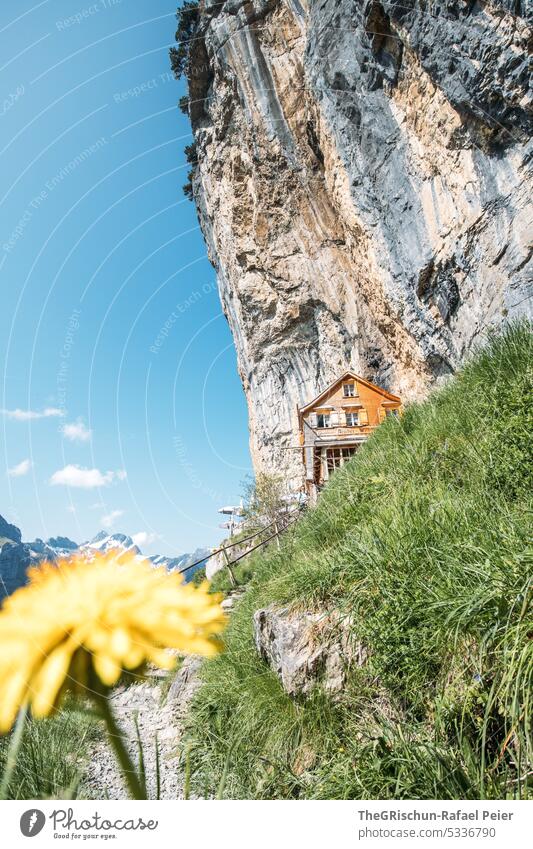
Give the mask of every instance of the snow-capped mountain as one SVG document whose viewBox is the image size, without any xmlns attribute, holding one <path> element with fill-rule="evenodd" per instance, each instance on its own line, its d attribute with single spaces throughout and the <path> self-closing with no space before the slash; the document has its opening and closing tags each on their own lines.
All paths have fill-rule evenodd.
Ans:
<svg viewBox="0 0 533 849">
<path fill-rule="evenodd" d="M 170 572 L 178 571 L 185 574 L 185 581 L 190 580 L 195 572 L 204 565 L 205 559 L 209 553 L 209 549 L 200 548 L 191 553 L 186 553 L 174 558 L 163 555 L 155 555 L 145 556 L 130 536 L 120 533 L 110 534 L 101 530 L 93 539 L 80 545 L 79 550 L 89 556 L 94 552 L 106 553 L 111 550 L 119 550 L 123 552 L 133 552 L 141 558 L 149 560 L 156 567 L 164 567 Z"/>
<path fill-rule="evenodd" d="M 140 555 L 143 553 L 134 543 L 131 537 L 120 533 L 110 534 L 102 530 L 91 540 L 80 545 L 79 550 L 89 553 L 94 552 L 107 553 L 108 551 L 118 549 L 124 552 L 133 552 Z"/>
<path fill-rule="evenodd" d="M 37 562 L 44 560 L 49 560 L 54 561 L 60 559 L 71 557 L 74 551 L 78 550 L 78 545 L 71 540 L 65 537 L 49 538 L 46 542 L 39 538 L 26 544 L 29 548 L 32 561 Z"/>
<path fill-rule="evenodd" d="M 80 545 L 66 537 L 54 537 L 44 541 L 39 538 L 32 542 L 24 543 L 19 529 L 8 523 L 0 515 L 0 600 L 13 592 L 27 581 L 26 574 L 28 568 L 46 560 L 53 562 L 62 559 L 67 559 L 77 552 L 88 558 L 97 553 L 106 553 L 112 550 L 118 550 L 123 553 L 132 552 L 141 558 L 149 560 L 155 567 L 164 567 L 171 572 L 178 571 L 183 574 L 186 582 L 192 579 L 193 575 L 205 564 L 210 549 L 199 548 L 192 553 L 183 554 L 174 558 L 162 555 L 153 555 L 144 557 L 141 550 L 128 535 L 117 533 L 111 534 L 102 530 L 92 539 Z"/>
<path fill-rule="evenodd" d="M 185 573 L 185 581 L 190 580 L 196 571 L 202 568 L 205 564 L 207 556 L 210 554 L 210 549 L 203 548 L 199 548 L 189 554 L 183 554 L 176 558 L 172 558 L 161 555 L 152 555 L 147 558 L 157 567 L 164 566 L 169 571 L 177 571 Z"/>
</svg>

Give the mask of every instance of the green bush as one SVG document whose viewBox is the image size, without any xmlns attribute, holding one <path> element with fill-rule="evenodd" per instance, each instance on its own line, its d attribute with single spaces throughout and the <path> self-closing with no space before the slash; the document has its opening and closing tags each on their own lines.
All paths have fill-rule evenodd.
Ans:
<svg viewBox="0 0 533 849">
<path fill-rule="evenodd" d="M 531 689 L 533 674 L 533 644 L 531 640 L 531 547 L 528 536 L 531 502 L 532 361 L 533 341 L 530 325 L 521 324 L 494 338 L 456 377 L 424 403 L 410 406 L 401 420 L 387 419 L 351 462 L 337 472 L 313 510 L 286 534 L 280 551 L 271 547 L 253 559 L 254 577 L 230 621 L 224 654 L 204 666 L 204 683 L 196 699 L 190 725 L 191 753 L 197 792 L 210 794 L 224 776 L 224 795 L 234 798 L 518 798 L 532 795 Z M 312 609 L 335 608 L 350 615 L 354 636 L 369 648 L 366 667 L 352 671 L 342 698 L 333 704 L 319 691 L 308 701 L 290 699 L 253 648 L 252 616 L 255 609 L 274 601 Z"/>
</svg>

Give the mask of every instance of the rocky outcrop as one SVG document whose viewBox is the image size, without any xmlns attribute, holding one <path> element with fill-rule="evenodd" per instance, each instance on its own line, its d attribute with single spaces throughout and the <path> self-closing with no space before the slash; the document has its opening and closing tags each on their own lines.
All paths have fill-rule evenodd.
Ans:
<svg viewBox="0 0 533 849">
<path fill-rule="evenodd" d="M 249 407 L 252 455 L 257 469 L 283 471 L 297 483 L 301 474 L 299 451 L 283 450 L 296 444 L 296 405 L 310 399 L 347 367 L 408 399 L 422 396 L 434 382 L 453 372 L 487 329 L 526 312 L 531 272 L 531 247 L 527 234 L 527 204 L 531 189 L 531 95 L 528 90 L 528 47 L 531 32 L 521 0 L 474 2 L 453 0 L 431 5 L 416 0 L 260 0 L 203 0 L 189 58 L 189 106 L 198 160 L 192 185 L 201 225 L 217 273 L 223 307 L 235 339 L 239 368 Z"/>
<path fill-rule="evenodd" d="M 254 638 L 258 653 L 269 665 L 279 678 L 285 691 L 291 696 L 308 695 L 318 684 L 331 694 L 340 693 L 344 687 L 347 670 L 350 664 L 363 665 L 366 659 L 366 651 L 360 644 L 355 645 L 350 637 L 349 622 L 335 614 L 298 612 L 272 605 L 267 608 L 256 611 L 253 618 Z"/>
</svg>

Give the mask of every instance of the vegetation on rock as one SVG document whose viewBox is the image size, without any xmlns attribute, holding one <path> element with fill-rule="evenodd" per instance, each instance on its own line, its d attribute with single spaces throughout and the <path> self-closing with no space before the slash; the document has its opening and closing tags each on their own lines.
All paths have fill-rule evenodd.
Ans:
<svg viewBox="0 0 533 849">
<path fill-rule="evenodd" d="M 182 6 L 177 9 L 176 16 L 178 23 L 175 38 L 178 46 L 170 48 L 171 67 L 175 77 L 179 80 L 182 76 L 187 74 L 189 59 L 189 46 L 195 31 L 199 16 L 199 3 L 194 0 L 185 0 Z"/>
<path fill-rule="evenodd" d="M 186 0 L 176 13 L 178 24 L 175 37 L 178 46 L 170 48 L 169 52 L 172 71 L 177 80 L 187 76 L 189 71 L 190 46 L 196 30 L 199 18 L 199 4 L 193 0 Z M 186 159 L 193 167 L 188 171 L 187 181 L 183 186 L 183 192 L 189 200 L 193 200 L 193 194 L 192 183 L 197 157 L 194 143 L 185 148 Z M 179 108 L 184 114 L 189 115 L 189 95 L 183 95 L 179 101 Z"/>
</svg>

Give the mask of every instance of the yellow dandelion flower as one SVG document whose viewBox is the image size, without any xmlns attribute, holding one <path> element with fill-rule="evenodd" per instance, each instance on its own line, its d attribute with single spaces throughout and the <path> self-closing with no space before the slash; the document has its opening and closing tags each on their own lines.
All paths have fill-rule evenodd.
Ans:
<svg viewBox="0 0 533 849">
<path fill-rule="evenodd" d="M 29 571 L 29 584 L 5 600 L 0 616 L 0 733 L 9 731 L 21 706 L 29 704 L 35 717 L 49 716 L 66 689 L 79 690 L 114 686 L 125 670 L 139 670 L 147 661 L 168 669 L 174 665 L 175 657 L 169 650 L 211 656 L 219 650 L 215 636 L 224 629 L 225 618 L 220 606 L 220 597 L 208 594 L 206 582 L 199 587 L 183 584 L 182 576 L 157 569 L 135 555 L 118 556 L 112 552 L 89 561 L 80 558 L 45 565 Z"/>
</svg>

